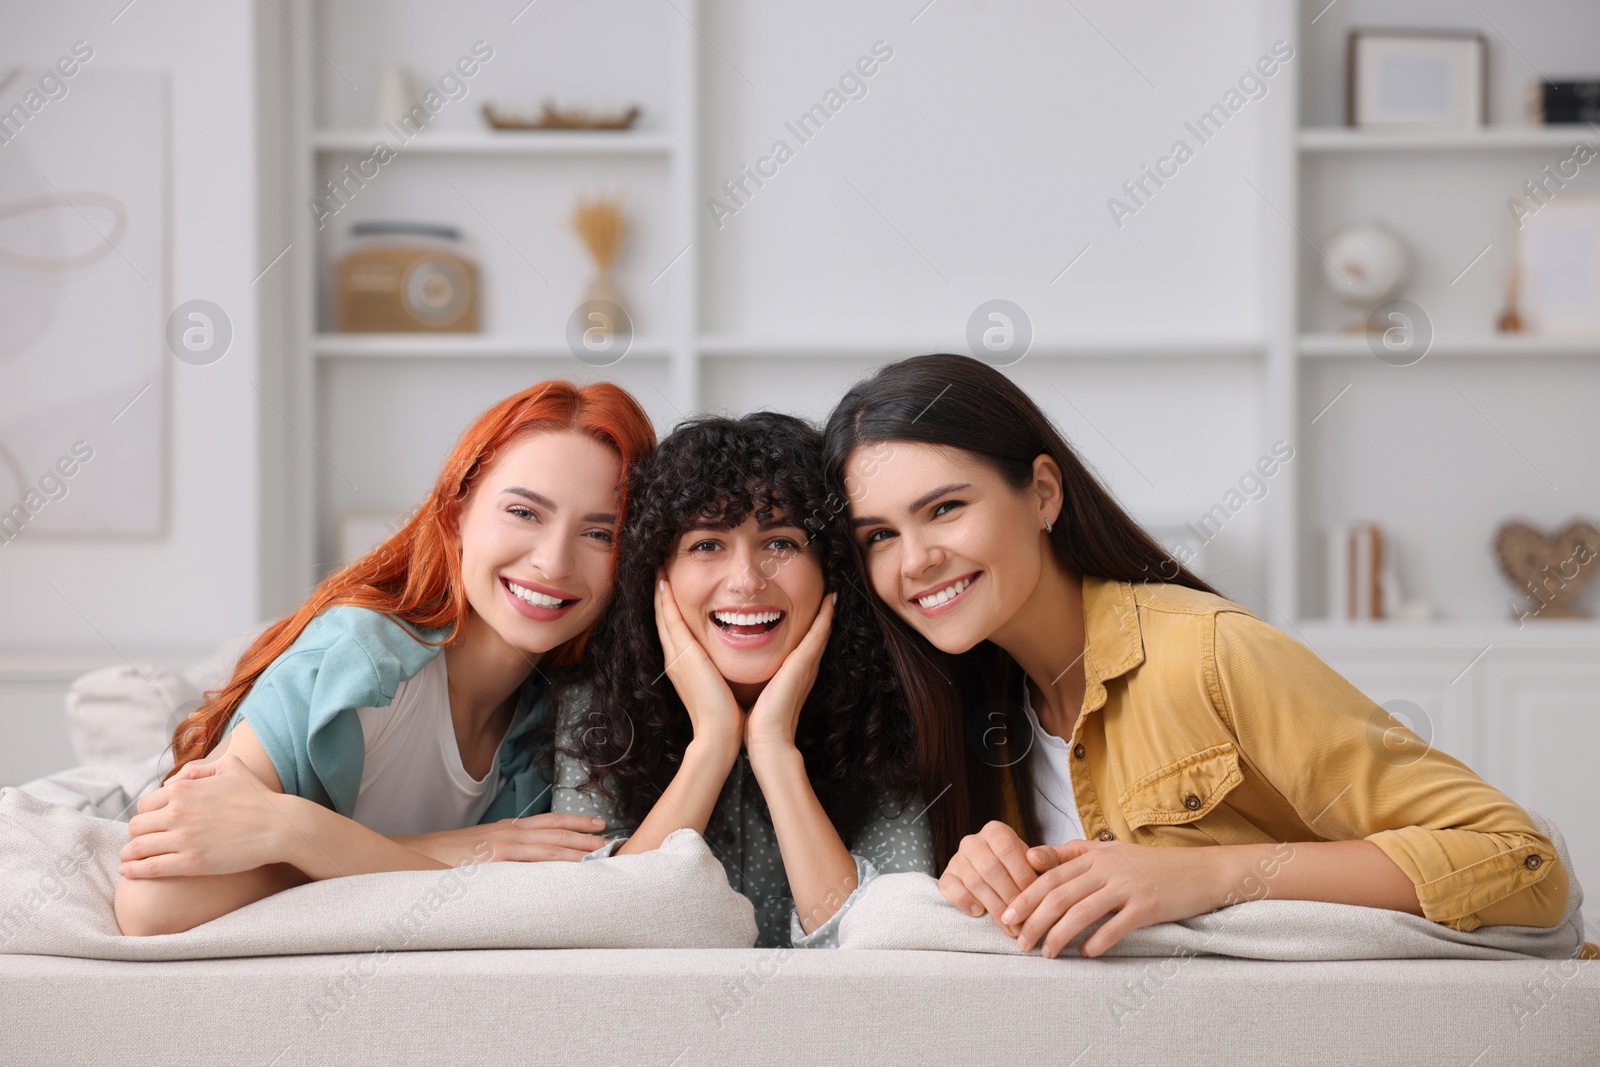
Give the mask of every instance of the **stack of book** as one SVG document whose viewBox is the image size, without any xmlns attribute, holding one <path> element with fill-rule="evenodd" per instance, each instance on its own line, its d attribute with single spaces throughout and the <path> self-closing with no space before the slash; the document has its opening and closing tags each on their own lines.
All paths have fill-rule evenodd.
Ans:
<svg viewBox="0 0 1600 1067">
<path fill-rule="evenodd" d="M 1600 79 L 1594 80 L 1568 80 L 1539 82 L 1534 85 L 1533 113 L 1534 121 L 1545 124 L 1577 124 L 1600 123 Z"/>
</svg>

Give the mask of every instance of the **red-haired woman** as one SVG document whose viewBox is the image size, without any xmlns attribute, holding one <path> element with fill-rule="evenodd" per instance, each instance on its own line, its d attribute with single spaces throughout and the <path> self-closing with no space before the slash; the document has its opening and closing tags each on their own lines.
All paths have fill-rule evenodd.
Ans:
<svg viewBox="0 0 1600 1067">
<path fill-rule="evenodd" d="M 629 393 L 613 385 L 547 381 L 502 401 L 480 416 L 462 435 L 428 497 L 403 527 L 364 558 L 325 579 L 297 611 L 267 628 L 238 663 L 233 678 L 175 730 L 175 770 L 132 819 L 114 903 L 124 934 L 178 933 L 293 885 L 323 878 L 391 870 L 440 869 L 476 860 L 577 860 L 601 844 L 599 820 L 550 813 L 550 790 L 526 740 L 549 706 L 547 670 L 577 663 L 590 630 L 611 594 L 628 472 L 656 443 L 649 419 Z"/>
</svg>

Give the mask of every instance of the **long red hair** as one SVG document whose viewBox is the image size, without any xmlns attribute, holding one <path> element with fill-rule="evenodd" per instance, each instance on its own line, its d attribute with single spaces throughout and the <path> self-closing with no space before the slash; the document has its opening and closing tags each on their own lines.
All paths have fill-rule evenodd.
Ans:
<svg viewBox="0 0 1600 1067">
<path fill-rule="evenodd" d="M 466 616 L 467 602 L 461 569 L 460 516 L 475 482 L 499 451 L 526 434 L 543 431 L 584 432 L 613 450 L 623 462 L 619 493 L 619 522 L 626 515 L 628 474 L 635 463 L 655 447 L 655 433 L 647 414 L 626 390 L 607 382 L 578 386 L 563 380 L 550 380 L 502 400 L 478 417 L 461 436 L 429 494 L 401 528 L 362 558 L 323 579 L 296 612 L 269 626 L 240 658 L 228 685 L 205 694 L 207 700 L 177 727 L 173 736 L 174 772 L 188 762 L 207 754 L 221 739 L 229 721 L 261 673 L 292 645 L 316 614 L 334 605 L 353 605 L 379 611 L 419 627 L 450 629 L 438 644 L 450 644 Z M 542 656 L 542 665 L 564 667 L 580 661 L 589 634 L 587 630 Z M 614 540 L 613 565 L 621 537 Z"/>
</svg>

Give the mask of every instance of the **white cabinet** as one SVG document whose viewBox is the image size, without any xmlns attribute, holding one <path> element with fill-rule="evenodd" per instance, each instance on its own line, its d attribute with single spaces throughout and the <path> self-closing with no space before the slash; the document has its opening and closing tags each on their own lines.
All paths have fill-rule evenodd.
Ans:
<svg viewBox="0 0 1600 1067">
<path fill-rule="evenodd" d="M 1587 879 L 1592 893 L 1600 893 L 1600 812 L 1594 793 L 1600 759 L 1600 627 L 1581 621 L 1536 625 L 1470 626 L 1381 624 L 1370 626 L 1304 625 L 1293 633 L 1379 705 L 1402 699 L 1418 705 L 1432 729 L 1431 743 L 1462 761 L 1524 808 L 1539 812 L 1554 822 L 1564 836 L 1580 883 Z"/>
<path fill-rule="evenodd" d="M 1600 892 L 1600 804 L 1596 804 L 1597 762 L 1600 758 L 1600 656 L 1580 660 L 1529 655 L 1509 662 L 1489 664 L 1482 687 L 1483 718 L 1487 728 L 1485 776 L 1525 808 L 1537 810 L 1556 822 L 1566 840 L 1578 878 L 1589 886 L 1591 894 Z M 1600 910 L 1600 905 L 1590 905 L 1590 914 Z"/>
</svg>

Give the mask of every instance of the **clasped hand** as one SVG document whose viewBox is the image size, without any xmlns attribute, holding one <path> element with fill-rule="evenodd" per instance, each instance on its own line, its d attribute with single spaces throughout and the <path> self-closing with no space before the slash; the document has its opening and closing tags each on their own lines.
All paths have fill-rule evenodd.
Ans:
<svg viewBox="0 0 1600 1067">
<path fill-rule="evenodd" d="M 976 834 L 966 836 L 938 883 L 942 892 L 953 904 L 976 917 L 987 913 L 1027 952 L 1039 945 L 1045 958 L 1055 958 L 1077 936 L 1100 919 L 1107 920 L 1080 945 L 1081 956 L 1093 957 L 1102 954 L 1132 930 L 1162 922 L 1177 921 L 1213 911 L 1224 903 L 1218 890 L 1221 874 L 1217 849 L 1201 847 L 1153 847 L 1115 841 L 1075 840 L 1053 846 L 1028 847 L 1007 824 L 992 820 Z"/>
<path fill-rule="evenodd" d="M 194 760 L 184 765 L 158 789 L 141 798 L 129 826 L 130 839 L 120 852 L 120 874 L 127 879 L 228 874 L 253 869 L 281 859 L 282 833 L 291 826 L 275 805 L 276 797 L 237 756 L 224 755 L 213 761 Z"/>
</svg>

